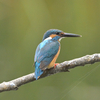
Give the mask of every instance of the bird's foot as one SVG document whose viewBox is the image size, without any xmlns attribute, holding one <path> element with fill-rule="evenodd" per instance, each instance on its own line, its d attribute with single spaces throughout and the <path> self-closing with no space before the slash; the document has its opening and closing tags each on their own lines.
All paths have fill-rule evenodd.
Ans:
<svg viewBox="0 0 100 100">
<path fill-rule="evenodd" d="M 55 63 L 54 66 L 54 70 L 56 67 L 59 63 Z"/>
</svg>

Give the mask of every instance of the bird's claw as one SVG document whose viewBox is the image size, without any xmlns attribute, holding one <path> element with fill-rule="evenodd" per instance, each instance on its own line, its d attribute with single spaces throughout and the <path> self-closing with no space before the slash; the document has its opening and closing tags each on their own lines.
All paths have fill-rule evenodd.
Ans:
<svg viewBox="0 0 100 100">
<path fill-rule="evenodd" d="M 54 66 L 54 70 L 56 67 L 59 63 L 55 63 Z"/>
</svg>

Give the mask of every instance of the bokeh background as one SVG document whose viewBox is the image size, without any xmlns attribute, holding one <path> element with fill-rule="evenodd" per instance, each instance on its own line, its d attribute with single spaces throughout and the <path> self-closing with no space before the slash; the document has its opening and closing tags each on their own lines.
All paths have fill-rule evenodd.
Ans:
<svg viewBox="0 0 100 100">
<path fill-rule="evenodd" d="M 43 34 L 49 29 L 54 28 L 62 30 L 66 32 L 74 33 L 82 35 L 82 38 L 68 38 L 62 39 L 61 44 L 61 52 L 57 60 L 58 63 L 68 60 L 84 56 L 88 54 L 100 53 L 100 0 L 0 0 L 0 83 L 4 81 L 8 81 L 28 74 L 34 72 L 34 68 L 33 66 L 35 50 L 37 46 L 42 40 Z M 12 91 L 4 92 L 0 94 L 0 100 L 100 100 L 100 63 L 95 63 L 95 64 L 82 67 L 81 66 L 70 70 L 70 73 L 66 72 L 60 73 L 44 78 L 43 79 L 26 84 L 20 87 L 18 91 Z"/>
</svg>

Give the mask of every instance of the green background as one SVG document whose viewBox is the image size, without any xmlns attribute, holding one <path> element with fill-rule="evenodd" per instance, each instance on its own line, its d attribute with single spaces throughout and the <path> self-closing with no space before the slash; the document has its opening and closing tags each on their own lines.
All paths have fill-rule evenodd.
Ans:
<svg viewBox="0 0 100 100">
<path fill-rule="evenodd" d="M 35 50 L 37 46 L 41 41 L 44 33 L 49 29 L 56 28 L 64 31 L 65 32 L 73 33 L 82 35 L 82 38 L 68 38 L 62 39 L 61 44 L 61 51 L 59 56 L 56 62 L 61 62 L 84 56 L 88 54 L 100 53 L 100 0 L 0 0 L 0 83 L 4 81 L 9 81 L 14 79 L 28 74 L 34 72 L 33 66 Z M 92 65 L 87 65 L 83 67 L 78 67 L 70 70 L 70 73 L 66 72 L 60 73 L 44 78 L 40 80 L 29 83 L 22 86 L 16 91 L 12 91 L 4 92 L 0 94 L 0 100 L 100 100 L 100 63 L 96 63 Z"/>
</svg>

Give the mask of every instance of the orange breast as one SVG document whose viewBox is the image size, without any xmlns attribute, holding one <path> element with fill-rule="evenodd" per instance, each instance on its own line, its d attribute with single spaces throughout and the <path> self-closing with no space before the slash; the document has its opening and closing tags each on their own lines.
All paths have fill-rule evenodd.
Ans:
<svg viewBox="0 0 100 100">
<path fill-rule="evenodd" d="M 60 46 L 57 54 L 56 54 L 54 58 L 48 66 L 47 68 L 49 69 L 49 68 L 53 67 L 59 54 L 60 52 Z"/>
</svg>

